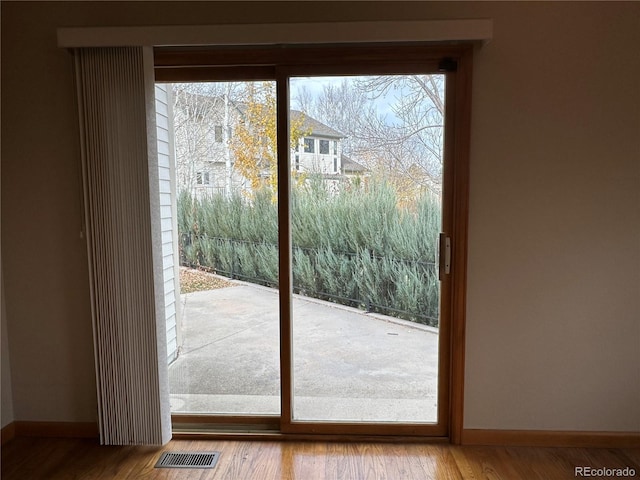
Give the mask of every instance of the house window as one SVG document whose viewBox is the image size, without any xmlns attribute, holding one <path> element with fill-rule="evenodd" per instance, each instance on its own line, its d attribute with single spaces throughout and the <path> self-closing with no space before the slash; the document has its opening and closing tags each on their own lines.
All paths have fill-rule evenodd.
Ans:
<svg viewBox="0 0 640 480">
<path fill-rule="evenodd" d="M 329 140 L 321 140 L 323 139 L 319 140 L 319 153 L 322 154 L 329 154 Z"/>
<path fill-rule="evenodd" d="M 338 164 L 337 157 L 334 157 L 333 162 L 333 170 L 336 174 L 338 171 Z"/>
<path fill-rule="evenodd" d="M 337 153 L 338 141 L 334 141 L 333 144 L 333 154 L 336 155 L 337 155 Z"/>
<path fill-rule="evenodd" d="M 215 142 L 220 144 L 223 140 L 223 130 L 221 125 L 215 125 L 214 128 L 214 132 Z"/>
<path fill-rule="evenodd" d="M 210 185 L 210 173 L 208 172 L 197 172 L 196 175 L 196 183 L 199 185 Z"/>
<path fill-rule="evenodd" d="M 309 153 L 314 153 L 314 143 L 315 143 L 313 138 L 305 138 L 304 141 L 304 152 Z"/>
</svg>

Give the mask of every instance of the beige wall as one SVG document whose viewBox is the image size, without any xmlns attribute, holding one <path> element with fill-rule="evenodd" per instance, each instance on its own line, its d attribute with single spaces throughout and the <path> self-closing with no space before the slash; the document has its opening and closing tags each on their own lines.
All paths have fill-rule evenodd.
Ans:
<svg viewBox="0 0 640 480">
<path fill-rule="evenodd" d="M 93 421 L 96 407 L 86 250 L 80 234 L 82 214 L 78 146 L 71 57 L 55 47 L 55 29 L 59 26 L 191 23 L 379 19 L 494 18 L 494 40 L 476 54 L 472 130 L 465 420 L 467 428 L 640 431 L 640 126 L 640 3 L 449 3 L 407 2 L 325 5 L 285 6 L 237 4 L 225 7 L 206 3 L 115 4 L 2 2 L 2 249 L 15 416 L 17 420 Z"/>
<path fill-rule="evenodd" d="M 518 16 L 495 15 L 495 41 L 477 55 L 473 111 L 466 390 L 466 428 L 625 430 L 640 432 L 640 53 L 640 5 L 587 4 L 560 6 L 538 4 L 507 9 Z"/>
</svg>

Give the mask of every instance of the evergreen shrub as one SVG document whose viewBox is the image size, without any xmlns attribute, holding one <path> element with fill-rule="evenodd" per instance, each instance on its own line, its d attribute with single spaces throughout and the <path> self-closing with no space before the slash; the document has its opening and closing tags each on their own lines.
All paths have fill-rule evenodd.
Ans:
<svg viewBox="0 0 640 480">
<path fill-rule="evenodd" d="M 296 293 L 385 314 L 437 327 L 439 286 L 435 262 L 435 249 L 440 226 L 440 201 L 427 193 L 419 196 L 411 207 L 400 208 L 394 190 L 384 183 L 370 183 L 364 188 L 345 187 L 330 193 L 323 180 L 311 178 L 302 184 L 294 185 L 292 195 L 293 286 Z M 218 195 L 196 198 L 184 191 L 178 198 L 178 224 L 182 264 L 204 268 L 222 275 L 276 288 L 278 279 L 277 208 L 271 192 L 266 188 L 259 191 L 250 200 L 239 195 L 228 198 Z"/>
</svg>

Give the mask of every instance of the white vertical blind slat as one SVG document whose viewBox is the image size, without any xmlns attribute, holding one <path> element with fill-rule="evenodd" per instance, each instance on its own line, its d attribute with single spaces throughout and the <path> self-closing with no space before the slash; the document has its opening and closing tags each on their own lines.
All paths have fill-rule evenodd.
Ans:
<svg viewBox="0 0 640 480">
<path fill-rule="evenodd" d="M 152 52 L 147 46 L 97 49 L 80 49 L 75 52 L 80 119 L 87 242 L 89 256 L 98 397 L 99 426 L 102 443 L 118 445 L 165 444 L 171 436 L 162 272 L 162 259 L 155 121 Z"/>
</svg>

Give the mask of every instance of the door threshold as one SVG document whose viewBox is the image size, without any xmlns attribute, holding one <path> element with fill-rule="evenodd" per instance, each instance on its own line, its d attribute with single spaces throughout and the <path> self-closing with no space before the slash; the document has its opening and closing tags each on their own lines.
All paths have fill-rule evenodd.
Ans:
<svg viewBox="0 0 640 480">
<path fill-rule="evenodd" d="M 326 442 L 354 442 L 377 443 L 401 443 L 424 444 L 450 444 L 449 437 L 411 436 L 393 436 L 324 434 L 298 434 L 284 433 L 277 431 L 236 431 L 232 429 L 219 430 L 215 429 L 174 429 L 172 438 L 183 440 L 208 440 L 231 441 L 303 441 Z"/>
</svg>

